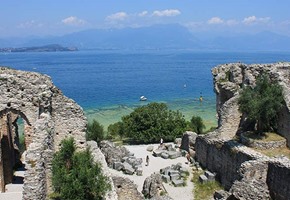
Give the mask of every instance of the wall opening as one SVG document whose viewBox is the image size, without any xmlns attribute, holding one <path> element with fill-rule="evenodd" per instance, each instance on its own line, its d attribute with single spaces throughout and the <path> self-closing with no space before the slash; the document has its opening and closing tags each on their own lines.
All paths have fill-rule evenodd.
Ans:
<svg viewBox="0 0 290 200">
<path fill-rule="evenodd" d="M 0 192 L 7 192 L 7 184 L 23 184 L 24 174 L 24 160 L 20 157 L 25 158 L 21 155 L 25 152 L 26 147 L 25 142 L 25 126 L 29 126 L 26 116 L 22 113 L 18 111 L 12 110 L 5 110 L 0 112 L 0 140 L 1 144 L 0 153 L 1 153 L 0 160 Z"/>
</svg>

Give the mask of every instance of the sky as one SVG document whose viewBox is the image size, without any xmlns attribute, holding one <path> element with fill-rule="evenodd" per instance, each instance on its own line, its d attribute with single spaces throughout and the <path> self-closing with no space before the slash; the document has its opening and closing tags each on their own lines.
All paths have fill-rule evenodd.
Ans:
<svg viewBox="0 0 290 200">
<path fill-rule="evenodd" d="M 191 31 L 197 33 L 207 33 L 216 32 L 229 34 L 250 33 L 256 33 L 265 31 L 269 31 L 290 36 L 290 0 L 0 0 L 0 37 L 43 36 L 49 36 L 62 35 L 83 30 L 101 28 L 101 29 L 130 27 L 135 28 L 159 24 L 177 23 L 186 27 Z"/>
</svg>

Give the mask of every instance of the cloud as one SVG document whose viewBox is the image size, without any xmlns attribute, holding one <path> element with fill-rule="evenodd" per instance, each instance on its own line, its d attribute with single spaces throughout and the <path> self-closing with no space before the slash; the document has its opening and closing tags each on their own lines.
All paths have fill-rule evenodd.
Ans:
<svg viewBox="0 0 290 200">
<path fill-rule="evenodd" d="M 218 17 L 213 17 L 206 22 L 209 24 L 223 24 L 224 22 L 225 21 Z"/>
<path fill-rule="evenodd" d="M 258 18 L 255 16 L 250 16 L 245 18 L 244 18 L 242 22 L 247 25 L 255 24 L 260 23 L 266 23 L 270 21 L 270 17 Z"/>
<path fill-rule="evenodd" d="M 179 10 L 175 9 L 165 9 L 167 10 L 163 10 L 161 11 L 157 10 L 152 13 L 152 16 L 163 17 L 170 17 L 180 15 L 181 13 Z"/>
<path fill-rule="evenodd" d="M 144 11 L 140 13 L 138 13 L 139 18 L 140 17 L 143 17 L 147 15 L 148 13 L 148 11 Z"/>
<path fill-rule="evenodd" d="M 128 14 L 125 12 L 118 12 L 116 13 L 115 13 L 106 17 L 106 20 L 109 21 L 122 21 L 126 19 L 127 17 L 128 19 Z"/>
<path fill-rule="evenodd" d="M 239 24 L 239 22 L 238 21 L 234 19 L 229 19 L 231 20 L 227 20 L 226 23 L 228 26 L 231 26 Z"/>
<path fill-rule="evenodd" d="M 30 20 L 30 21 L 25 22 L 18 25 L 17 27 L 20 28 L 24 28 L 22 29 L 29 28 L 39 28 L 43 27 L 43 24 L 38 22 L 34 20 Z"/>
<path fill-rule="evenodd" d="M 74 16 L 69 16 L 71 17 L 68 17 L 62 20 L 61 22 L 66 25 L 75 26 L 81 26 L 86 24 L 87 22 L 84 20 L 78 18 Z"/>
</svg>

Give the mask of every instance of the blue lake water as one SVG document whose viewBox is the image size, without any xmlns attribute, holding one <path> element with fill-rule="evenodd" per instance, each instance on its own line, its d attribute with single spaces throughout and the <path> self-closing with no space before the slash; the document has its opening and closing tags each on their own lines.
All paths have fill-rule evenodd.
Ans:
<svg viewBox="0 0 290 200">
<path fill-rule="evenodd" d="M 7 66 L 17 69 L 30 71 L 34 71 L 47 74 L 51 77 L 55 85 L 61 89 L 65 95 L 73 99 L 83 107 L 89 119 L 95 118 L 106 126 L 119 120 L 124 115 L 130 113 L 135 107 L 154 101 L 167 103 L 170 108 L 176 110 L 180 110 L 188 120 L 193 115 L 199 115 L 203 117 L 208 125 L 211 126 L 215 124 L 215 95 L 213 91 L 211 68 L 219 64 L 234 62 L 242 62 L 247 64 L 254 63 L 268 63 L 284 61 L 290 61 L 290 53 L 284 52 L 248 53 L 207 52 L 155 51 L 148 52 L 92 51 L 79 51 L 77 52 L 26 53 L 0 53 L 0 66 Z M 148 98 L 148 102 L 140 102 L 139 99 L 143 95 Z M 204 100 L 201 104 L 198 100 L 201 94 Z"/>
</svg>

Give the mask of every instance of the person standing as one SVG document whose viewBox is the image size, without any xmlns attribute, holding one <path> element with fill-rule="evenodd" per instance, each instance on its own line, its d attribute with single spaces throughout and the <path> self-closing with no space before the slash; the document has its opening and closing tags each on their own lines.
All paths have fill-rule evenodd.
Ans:
<svg viewBox="0 0 290 200">
<path fill-rule="evenodd" d="M 149 166 L 149 156 L 147 154 L 146 159 L 146 166 Z"/>
</svg>

